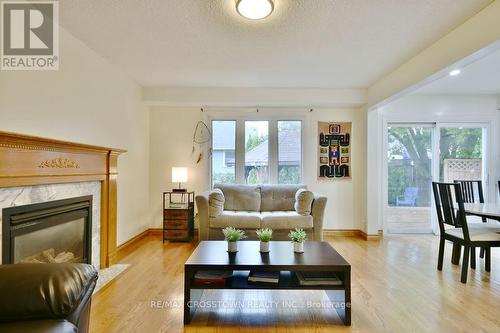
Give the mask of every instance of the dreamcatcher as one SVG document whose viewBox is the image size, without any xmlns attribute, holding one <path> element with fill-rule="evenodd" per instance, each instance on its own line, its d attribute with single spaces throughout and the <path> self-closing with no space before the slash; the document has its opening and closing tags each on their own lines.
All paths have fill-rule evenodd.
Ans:
<svg viewBox="0 0 500 333">
<path fill-rule="evenodd" d="M 196 157 L 196 164 L 200 163 L 204 156 L 204 152 L 205 144 L 210 142 L 211 138 L 211 132 L 207 125 L 203 121 L 199 120 L 197 124 L 194 131 L 193 138 L 192 155 Z"/>
</svg>

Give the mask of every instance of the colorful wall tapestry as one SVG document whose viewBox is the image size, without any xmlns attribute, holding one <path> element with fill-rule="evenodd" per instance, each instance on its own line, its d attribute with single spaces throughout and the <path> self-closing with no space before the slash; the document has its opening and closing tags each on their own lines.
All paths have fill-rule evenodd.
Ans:
<svg viewBox="0 0 500 333">
<path fill-rule="evenodd" d="M 351 134 L 352 122 L 338 122 L 332 123 L 322 122 L 318 122 L 318 131 L 319 145 L 318 149 L 319 157 L 319 179 L 351 179 Z"/>
</svg>

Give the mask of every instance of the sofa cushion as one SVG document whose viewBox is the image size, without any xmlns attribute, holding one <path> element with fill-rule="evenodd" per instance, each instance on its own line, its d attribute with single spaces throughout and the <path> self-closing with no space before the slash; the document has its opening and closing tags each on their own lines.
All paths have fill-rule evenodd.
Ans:
<svg viewBox="0 0 500 333">
<path fill-rule="evenodd" d="M 208 197 L 209 199 L 209 216 L 211 217 L 215 217 L 221 215 L 224 209 L 224 204 L 225 200 L 223 192 L 219 189 L 215 189 L 210 192 Z"/>
<path fill-rule="evenodd" d="M 261 200 L 262 198 L 261 207 L 261 211 L 290 211 L 294 210 L 295 196 L 297 190 L 306 188 L 306 185 L 261 185 Z"/>
<path fill-rule="evenodd" d="M 269 228 L 278 230 L 287 229 L 292 229 L 296 228 L 309 229 L 313 228 L 313 219 L 312 215 L 303 216 L 294 211 L 270 211 L 266 212 L 261 212 L 261 228 Z"/>
<path fill-rule="evenodd" d="M 216 217 L 209 217 L 209 224 L 211 228 L 224 228 L 230 226 L 237 228 L 244 229 L 256 229 L 261 227 L 261 215 L 259 212 L 241 211 L 232 211 L 224 210 L 222 214 Z"/>
<path fill-rule="evenodd" d="M 261 204 L 261 197 L 260 186 L 246 185 L 224 184 L 217 184 L 213 187 L 219 189 L 223 192 L 225 199 L 224 210 L 235 211 L 250 211 L 259 212 Z"/>
<path fill-rule="evenodd" d="M 312 203 L 314 199 L 314 194 L 310 191 L 303 189 L 298 189 L 295 195 L 295 204 L 294 206 L 295 210 L 298 214 L 306 216 L 311 214 Z"/>
</svg>

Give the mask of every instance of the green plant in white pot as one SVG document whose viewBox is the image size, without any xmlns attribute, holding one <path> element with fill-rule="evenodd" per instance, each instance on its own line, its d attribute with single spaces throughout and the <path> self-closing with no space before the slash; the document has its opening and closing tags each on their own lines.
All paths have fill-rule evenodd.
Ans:
<svg viewBox="0 0 500 333">
<path fill-rule="evenodd" d="M 306 232 L 302 229 L 296 228 L 296 229 L 289 231 L 291 232 L 287 235 L 292 241 L 294 245 L 294 252 L 299 253 L 303 253 L 304 251 L 304 242 L 307 238 L 307 236 Z"/>
<path fill-rule="evenodd" d="M 256 230 L 256 232 L 257 236 L 260 241 L 260 252 L 264 253 L 268 253 L 270 251 L 269 248 L 269 242 L 272 238 L 272 236 L 273 230 L 269 228 L 262 228 L 264 229 L 260 229 Z"/>
<path fill-rule="evenodd" d="M 242 239 L 247 238 L 244 231 L 233 227 L 227 227 L 222 230 L 222 231 L 224 235 L 225 239 L 228 243 L 228 252 L 237 252 L 238 250 L 237 242 Z"/>
</svg>

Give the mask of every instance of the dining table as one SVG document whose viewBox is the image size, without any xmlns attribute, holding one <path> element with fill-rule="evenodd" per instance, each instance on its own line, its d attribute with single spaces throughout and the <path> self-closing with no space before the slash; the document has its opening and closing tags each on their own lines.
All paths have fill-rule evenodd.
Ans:
<svg viewBox="0 0 500 333">
<path fill-rule="evenodd" d="M 466 214 L 469 215 L 477 216 L 488 219 L 493 220 L 500 222 L 500 203 L 464 203 L 464 209 Z M 460 261 L 461 251 L 461 246 L 453 244 L 452 256 L 451 260 L 452 264 L 458 265 Z"/>
<path fill-rule="evenodd" d="M 465 203 L 464 205 L 465 213 L 469 215 L 473 215 L 482 217 L 500 222 L 500 203 Z"/>
</svg>

